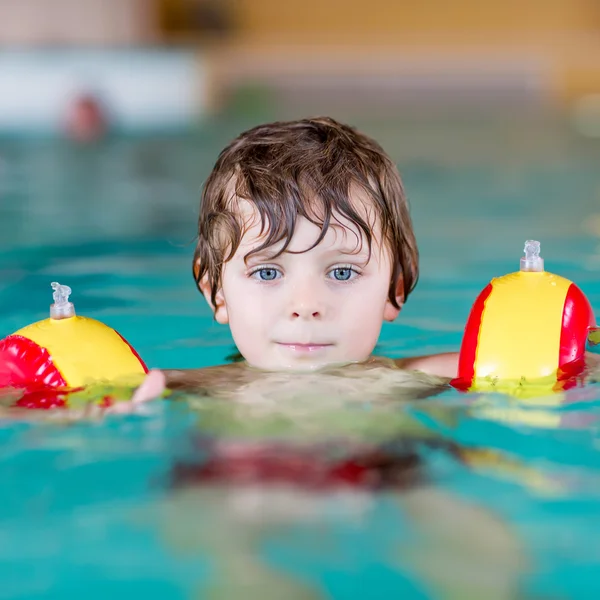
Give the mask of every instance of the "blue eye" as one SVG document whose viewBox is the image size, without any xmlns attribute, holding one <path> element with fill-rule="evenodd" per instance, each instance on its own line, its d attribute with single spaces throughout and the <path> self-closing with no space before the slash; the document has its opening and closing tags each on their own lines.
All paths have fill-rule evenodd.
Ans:
<svg viewBox="0 0 600 600">
<path fill-rule="evenodd" d="M 277 269 L 271 267 L 262 268 L 258 269 L 251 274 L 252 277 L 261 281 L 272 281 L 281 277 L 281 272 Z"/>
<path fill-rule="evenodd" d="M 337 281 L 346 281 L 350 280 L 358 274 L 358 273 L 349 267 L 339 267 L 334 269 L 330 272 L 333 278 Z"/>
</svg>

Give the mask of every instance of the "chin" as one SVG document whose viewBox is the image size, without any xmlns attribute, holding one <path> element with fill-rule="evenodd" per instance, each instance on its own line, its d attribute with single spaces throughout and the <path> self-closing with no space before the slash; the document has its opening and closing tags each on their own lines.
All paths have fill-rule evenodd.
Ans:
<svg viewBox="0 0 600 600">
<path fill-rule="evenodd" d="M 348 358 L 348 359 L 337 359 L 317 361 L 301 361 L 286 363 L 281 363 L 275 368 L 270 370 L 294 372 L 316 372 L 321 370 L 344 366 L 362 361 Z"/>
<path fill-rule="evenodd" d="M 263 371 L 276 372 L 288 372 L 292 373 L 297 372 L 314 372 L 329 366 L 330 363 L 279 363 L 257 364 L 248 363 L 252 366 Z"/>
<path fill-rule="evenodd" d="M 336 352 L 316 352 L 312 353 L 302 352 L 289 352 L 278 347 L 276 352 L 271 357 L 266 359 L 265 355 L 257 356 L 257 360 L 253 360 L 252 356 L 246 356 L 246 360 L 249 365 L 256 369 L 272 372 L 314 372 L 325 369 L 334 367 L 338 367 L 361 362 L 367 360 L 372 355 L 369 353 L 364 356 L 335 356 Z"/>
</svg>

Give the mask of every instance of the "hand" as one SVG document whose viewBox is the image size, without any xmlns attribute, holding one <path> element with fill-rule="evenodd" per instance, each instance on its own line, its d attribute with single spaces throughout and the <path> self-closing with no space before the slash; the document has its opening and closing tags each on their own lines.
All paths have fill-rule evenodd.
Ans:
<svg viewBox="0 0 600 600">
<path fill-rule="evenodd" d="M 135 391 L 130 402 L 118 402 L 107 410 L 112 413 L 125 413 L 133 411 L 136 406 L 158 398 L 166 391 L 166 379 L 164 373 L 159 370 L 151 370 L 147 375 L 139 387 Z"/>
<path fill-rule="evenodd" d="M 136 390 L 131 401 L 133 403 L 144 403 L 158 398 L 166 391 L 166 379 L 164 374 L 162 371 L 154 369 L 150 371 L 140 386 Z"/>
</svg>

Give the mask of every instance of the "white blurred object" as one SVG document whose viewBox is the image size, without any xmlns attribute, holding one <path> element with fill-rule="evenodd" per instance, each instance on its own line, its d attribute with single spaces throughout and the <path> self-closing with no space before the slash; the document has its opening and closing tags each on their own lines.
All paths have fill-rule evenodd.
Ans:
<svg viewBox="0 0 600 600">
<path fill-rule="evenodd" d="M 147 50 L 120 49 L 108 50 L 88 50 L 6 51 L 0 54 L 0 131 L 45 131 L 58 132 L 63 129 L 67 112 L 76 98 L 83 94 L 92 94 L 98 98 L 106 109 L 114 127 L 126 130 L 146 130 L 185 126 L 205 112 L 208 103 L 207 98 L 206 70 L 203 58 L 193 51 Z"/>
</svg>

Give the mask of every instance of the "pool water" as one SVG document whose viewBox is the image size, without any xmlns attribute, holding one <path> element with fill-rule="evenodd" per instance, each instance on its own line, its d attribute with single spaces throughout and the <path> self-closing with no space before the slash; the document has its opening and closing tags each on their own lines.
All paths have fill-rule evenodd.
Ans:
<svg viewBox="0 0 600 600">
<path fill-rule="evenodd" d="M 346 403 L 317 389 L 311 402 L 222 403 L 208 397 L 156 402 L 133 414 L 69 421 L 58 417 L 0 421 L 0 573 L 2 598 L 303 598 L 368 599 L 385 598 L 591 598 L 600 593 L 600 460 L 598 426 L 600 387 L 592 382 L 568 392 L 521 403 L 501 395 L 476 396 L 445 389 L 424 399 L 402 392 L 380 404 L 367 395 Z M 52 280 L 70 285 L 78 313 L 100 319 L 121 331 L 151 367 L 199 367 L 224 363 L 236 351 L 226 328 L 216 325 L 190 277 L 199 191 L 222 145 L 251 122 L 232 119 L 207 125 L 189 135 L 114 140 L 80 149 L 49 140 L 0 141 L 0 336 L 47 316 Z M 385 324 L 377 352 L 394 357 L 458 349 L 471 302 L 491 278 L 517 269 L 524 239 L 540 239 L 547 269 L 577 282 L 596 308 L 600 306 L 600 189 L 597 176 L 600 142 L 578 138 L 565 122 L 393 122 L 368 120 L 356 123 L 380 140 L 399 164 L 409 196 L 421 252 L 421 280 L 395 324 Z M 223 477 L 231 463 L 242 469 L 240 477 Z M 272 475 L 253 480 L 257 471 Z"/>
</svg>

